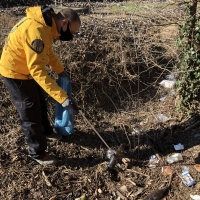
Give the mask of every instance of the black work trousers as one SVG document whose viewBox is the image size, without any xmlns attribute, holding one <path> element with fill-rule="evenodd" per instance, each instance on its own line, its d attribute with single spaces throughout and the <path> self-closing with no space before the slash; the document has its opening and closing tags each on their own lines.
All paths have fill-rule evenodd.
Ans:
<svg viewBox="0 0 200 200">
<path fill-rule="evenodd" d="M 28 144 L 29 148 L 29 153 L 32 157 L 37 158 L 41 158 L 45 156 L 45 152 L 47 145 L 46 135 L 51 134 L 53 130 L 48 119 L 47 112 L 47 107 L 44 96 L 44 91 L 37 83 L 34 79 L 28 80 L 21 80 L 3 77 L 4 82 L 10 94 L 12 101 L 16 108 L 19 114 L 20 118 L 21 125 L 25 134 L 25 138 Z"/>
</svg>

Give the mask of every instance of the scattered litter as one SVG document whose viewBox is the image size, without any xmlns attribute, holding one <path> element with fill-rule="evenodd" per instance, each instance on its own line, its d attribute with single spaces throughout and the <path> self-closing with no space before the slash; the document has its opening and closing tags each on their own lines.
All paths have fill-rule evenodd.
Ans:
<svg viewBox="0 0 200 200">
<path fill-rule="evenodd" d="M 127 192 L 127 188 L 124 184 L 123 186 L 119 188 L 121 192 Z"/>
<path fill-rule="evenodd" d="M 196 169 L 196 171 L 200 172 L 200 164 L 196 164 L 195 166 L 194 164 L 194 168 Z"/>
<path fill-rule="evenodd" d="M 188 171 L 183 172 L 180 176 L 179 174 L 179 176 L 185 185 L 188 186 L 188 187 L 193 185 L 194 183 L 195 185 L 195 182 L 193 178 L 191 176 Z"/>
<path fill-rule="evenodd" d="M 186 166 L 181 166 L 182 172 L 184 173 L 185 172 L 189 172 L 189 168 Z"/>
<path fill-rule="evenodd" d="M 164 101 L 165 100 L 167 96 L 163 96 L 165 97 L 160 98 L 160 101 Z"/>
<path fill-rule="evenodd" d="M 157 159 L 156 155 L 151 155 L 149 159 L 149 167 L 152 168 L 156 168 L 156 167 L 159 162 L 158 157 Z"/>
<path fill-rule="evenodd" d="M 177 150 L 184 150 L 184 145 L 183 145 L 180 143 L 176 145 L 174 145 L 174 149 Z"/>
<path fill-rule="evenodd" d="M 173 173 L 173 171 L 170 166 L 163 166 L 162 169 L 162 174 L 165 176 L 171 176 Z"/>
<path fill-rule="evenodd" d="M 159 83 L 159 84 L 164 87 L 167 88 L 172 88 L 174 85 L 176 81 L 174 80 L 164 80 Z"/>
<path fill-rule="evenodd" d="M 157 114 L 156 116 L 157 120 L 164 123 L 165 122 L 169 120 L 169 118 L 162 114 Z"/>
<path fill-rule="evenodd" d="M 190 197 L 194 200 L 200 200 L 200 195 L 190 195 Z"/>
<path fill-rule="evenodd" d="M 168 76 L 167 74 L 165 78 L 168 80 L 175 80 L 175 75 L 172 71 Z"/>
<path fill-rule="evenodd" d="M 172 155 L 166 159 L 166 162 L 170 164 L 176 162 L 183 160 L 182 154 L 180 153 L 176 153 Z"/>
</svg>

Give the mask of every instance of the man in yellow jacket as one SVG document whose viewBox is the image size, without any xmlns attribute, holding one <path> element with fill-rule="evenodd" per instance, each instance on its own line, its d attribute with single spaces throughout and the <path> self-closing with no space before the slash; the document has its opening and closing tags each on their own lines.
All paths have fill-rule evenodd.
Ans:
<svg viewBox="0 0 200 200">
<path fill-rule="evenodd" d="M 64 67 L 58 58 L 54 53 L 51 46 L 55 38 L 58 38 L 63 41 L 68 41 L 73 39 L 73 35 L 79 30 L 81 22 L 77 13 L 71 9 L 63 9 L 55 15 L 54 11 L 49 6 L 41 7 L 31 7 L 26 9 L 26 17 L 16 24 L 10 32 L 4 46 L 0 62 L 0 73 L 7 88 L 11 96 L 12 100 L 18 111 L 20 118 L 22 127 L 24 131 L 26 140 L 29 147 L 29 155 L 42 165 L 54 164 L 57 160 L 46 152 L 47 144 L 47 139 L 61 139 L 60 135 L 54 133 L 47 116 L 47 106 L 43 94 L 43 90 L 45 91 L 59 103 L 63 105 L 63 107 L 72 106 L 70 97 L 68 95 L 48 74 L 45 67 L 48 65 L 58 74 L 64 73 Z"/>
</svg>

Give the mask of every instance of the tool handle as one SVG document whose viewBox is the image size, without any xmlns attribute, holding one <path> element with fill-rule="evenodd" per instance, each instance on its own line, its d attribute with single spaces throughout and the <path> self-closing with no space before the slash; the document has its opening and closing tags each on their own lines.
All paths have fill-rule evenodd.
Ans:
<svg viewBox="0 0 200 200">
<path fill-rule="evenodd" d="M 90 123 L 81 110 L 78 110 L 78 111 L 82 116 L 85 120 L 90 126 L 99 137 L 109 150 L 110 149 L 111 149 L 105 141 L 101 136 L 96 130 L 92 124 Z"/>
</svg>

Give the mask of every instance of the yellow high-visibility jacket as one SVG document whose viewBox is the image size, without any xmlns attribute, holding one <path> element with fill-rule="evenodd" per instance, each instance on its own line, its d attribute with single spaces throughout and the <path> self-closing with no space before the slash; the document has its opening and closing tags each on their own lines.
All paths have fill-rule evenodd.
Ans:
<svg viewBox="0 0 200 200">
<path fill-rule="evenodd" d="M 10 78 L 24 80 L 33 79 L 52 97 L 59 103 L 63 103 L 68 97 L 65 91 L 59 87 L 55 81 L 49 76 L 46 70 L 46 66 L 47 64 L 58 74 L 64 71 L 64 67 L 58 58 L 54 53 L 52 49 L 53 39 L 60 36 L 57 30 L 55 22 L 52 16 L 52 26 L 49 26 L 46 24 L 42 14 L 41 7 L 33 7 L 27 8 L 26 12 L 27 16 L 20 21 L 20 22 L 15 25 L 9 34 L 4 46 L 0 62 L 0 74 L 5 77 Z"/>
</svg>

